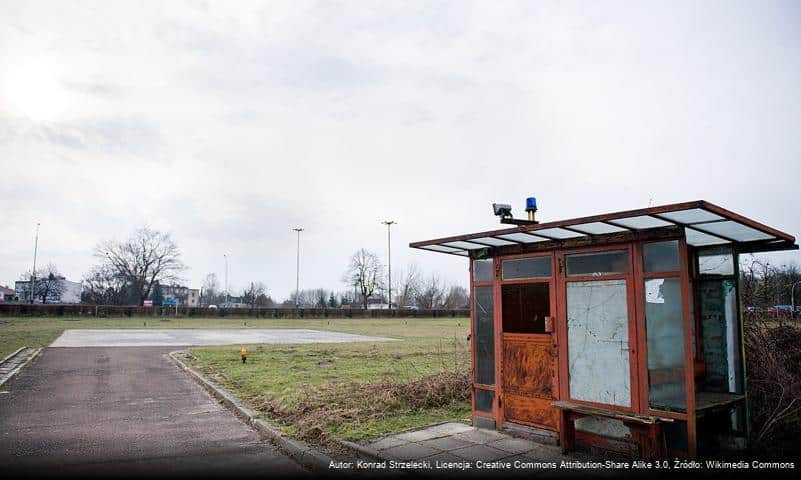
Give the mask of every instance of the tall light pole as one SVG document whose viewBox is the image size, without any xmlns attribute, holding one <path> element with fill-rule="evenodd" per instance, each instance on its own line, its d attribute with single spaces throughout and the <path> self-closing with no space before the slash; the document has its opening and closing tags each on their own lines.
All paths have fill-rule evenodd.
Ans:
<svg viewBox="0 0 801 480">
<path fill-rule="evenodd" d="M 228 253 L 224 254 L 225 264 L 225 289 L 226 293 L 225 302 L 225 308 L 228 308 L 229 298 L 228 273 Z"/>
<path fill-rule="evenodd" d="M 29 286 L 29 291 L 30 303 L 33 304 L 34 302 L 34 295 L 36 272 L 36 267 L 38 248 L 38 240 L 40 224 L 38 221 L 37 223 L 35 239 L 35 245 L 33 262 L 33 266 L 31 274 L 31 280 Z"/>
<path fill-rule="evenodd" d="M 796 309 L 795 296 L 794 292 L 797 285 L 801 284 L 801 281 L 797 281 L 792 285 L 791 290 L 791 309 L 792 307 L 791 317 L 795 317 L 796 313 Z"/>
<path fill-rule="evenodd" d="M 299 260 L 300 256 L 299 253 L 300 237 L 300 233 L 305 229 L 298 227 L 293 229 L 293 231 L 297 232 L 297 245 L 296 268 L 296 308 L 299 308 L 299 265 Z"/>
<path fill-rule="evenodd" d="M 398 223 L 390 219 L 382 222 L 383 225 L 384 223 L 387 227 L 388 257 L 388 309 L 391 309 L 392 298 L 391 293 L 392 293 L 391 284 L 391 225 Z"/>
</svg>

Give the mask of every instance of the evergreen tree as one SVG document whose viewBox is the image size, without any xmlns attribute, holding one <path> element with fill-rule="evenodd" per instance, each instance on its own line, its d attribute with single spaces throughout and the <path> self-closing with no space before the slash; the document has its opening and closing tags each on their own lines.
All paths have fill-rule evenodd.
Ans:
<svg viewBox="0 0 801 480">
<path fill-rule="evenodd" d="M 163 292 L 159 284 L 156 284 L 153 290 L 152 296 L 153 306 L 162 306 L 164 301 L 164 297 Z"/>
<path fill-rule="evenodd" d="M 328 300 L 328 307 L 331 308 L 336 308 L 338 307 L 337 300 L 332 291 L 331 293 Z"/>
</svg>

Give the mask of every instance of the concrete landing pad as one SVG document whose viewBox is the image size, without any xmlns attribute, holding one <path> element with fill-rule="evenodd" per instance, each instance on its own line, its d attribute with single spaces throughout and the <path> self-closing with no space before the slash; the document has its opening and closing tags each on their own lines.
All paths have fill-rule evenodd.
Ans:
<svg viewBox="0 0 801 480">
<path fill-rule="evenodd" d="M 104 329 L 100 330 L 84 329 L 68 329 L 49 346 L 54 347 L 117 347 L 150 346 L 188 346 L 246 344 L 294 344 L 393 341 L 389 338 L 364 336 L 337 332 L 302 329 Z"/>
</svg>

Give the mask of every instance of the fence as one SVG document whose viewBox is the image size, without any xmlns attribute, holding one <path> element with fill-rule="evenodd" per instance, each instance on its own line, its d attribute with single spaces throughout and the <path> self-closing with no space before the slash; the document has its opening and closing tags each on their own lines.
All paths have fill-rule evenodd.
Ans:
<svg viewBox="0 0 801 480">
<path fill-rule="evenodd" d="M 77 304 L 44 304 L 0 303 L 0 316 L 106 317 L 126 317 L 143 316 L 162 317 L 171 316 L 194 317 L 242 317 L 265 318 L 413 318 L 469 317 L 470 311 L 466 309 L 391 309 L 340 309 L 318 308 L 235 308 L 177 307 L 107 306 L 101 306 Z"/>
</svg>

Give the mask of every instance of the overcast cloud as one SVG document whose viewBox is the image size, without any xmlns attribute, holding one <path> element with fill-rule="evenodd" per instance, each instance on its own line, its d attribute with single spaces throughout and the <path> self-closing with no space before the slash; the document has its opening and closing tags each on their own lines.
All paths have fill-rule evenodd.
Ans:
<svg viewBox="0 0 801 480">
<path fill-rule="evenodd" d="M 35 222 L 42 222 L 38 263 L 54 263 L 71 279 L 79 279 L 93 263 L 90 250 L 101 239 L 122 238 L 143 224 L 172 233 L 184 253 L 188 283 L 197 288 L 207 271 L 223 276 L 223 253 L 230 254 L 230 283 L 235 290 L 252 280 L 264 281 L 275 298 L 286 298 L 295 284 L 295 226 L 302 226 L 301 286 L 346 289 L 340 279 L 351 253 L 362 246 L 386 256 L 386 229 L 379 221 L 393 218 L 393 269 L 414 262 L 454 283 L 467 284 L 467 260 L 407 248 L 409 242 L 496 227 L 489 205 L 494 201 L 512 202 L 520 215 L 526 195 L 536 194 L 544 221 L 702 198 L 797 236 L 801 231 L 799 204 L 801 144 L 801 2 L 651 2 L 388 2 L 243 2 L 47 2 L 2 0 L 0 6 L 0 284 L 11 283 L 32 264 Z M 799 262 L 798 252 L 768 256 L 776 263 Z"/>
</svg>

